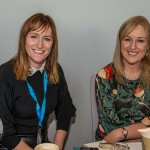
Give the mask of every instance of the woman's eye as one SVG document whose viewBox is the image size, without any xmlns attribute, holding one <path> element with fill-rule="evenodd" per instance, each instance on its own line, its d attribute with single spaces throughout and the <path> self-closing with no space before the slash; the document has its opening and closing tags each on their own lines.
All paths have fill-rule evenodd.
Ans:
<svg viewBox="0 0 150 150">
<path fill-rule="evenodd" d="M 138 40 L 138 42 L 143 43 L 145 41 L 143 40 Z"/>
<path fill-rule="evenodd" d="M 37 38 L 37 37 L 38 36 L 34 35 L 29 36 L 34 39 Z"/>
<path fill-rule="evenodd" d="M 127 38 L 125 38 L 124 41 L 131 41 L 131 39 Z"/>
<path fill-rule="evenodd" d="M 44 40 L 47 41 L 52 41 L 52 38 L 48 37 L 45 37 Z"/>
<path fill-rule="evenodd" d="M 43 38 L 47 41 L 50 41 L 50 38 Z"/>
</svg>

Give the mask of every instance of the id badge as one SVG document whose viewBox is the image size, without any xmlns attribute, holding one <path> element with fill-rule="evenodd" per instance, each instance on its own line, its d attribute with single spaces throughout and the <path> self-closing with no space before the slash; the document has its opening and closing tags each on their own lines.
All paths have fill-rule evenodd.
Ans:
<svg viewBox="0 0 150 150">
<path fill-rule="evenodd" d="M 40 144 L 41 142 L 41 128 L 39 126 L 38 130 L 37 139 L 37 143 Z"/>
</svg>

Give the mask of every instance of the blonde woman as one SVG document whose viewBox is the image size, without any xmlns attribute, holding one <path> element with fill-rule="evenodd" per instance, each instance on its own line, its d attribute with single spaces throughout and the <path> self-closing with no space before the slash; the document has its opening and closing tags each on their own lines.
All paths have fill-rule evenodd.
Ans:
<svg viewBox="0 0 150 150">
<path fill-rule="evenodd" d="M 148 20 L 143 16 L 134 16 L 125 21 L 120 28 L 118 34 L 116 44 L 116 49 L 115 49 L 113 62 L 109 64 L 103 68 L 97 73 L 96 80 L 96 97 L 100 123 L 98 126 L 96 133 L 96 140 L 104 139 L 105 141 L 114 143 L 119 141 L 130 140 L 136 140 L 141 139 L 141 134 L 136 130 L 146 128 L 150 125 L 150 72 L 150 25 Z"/>
</svg>

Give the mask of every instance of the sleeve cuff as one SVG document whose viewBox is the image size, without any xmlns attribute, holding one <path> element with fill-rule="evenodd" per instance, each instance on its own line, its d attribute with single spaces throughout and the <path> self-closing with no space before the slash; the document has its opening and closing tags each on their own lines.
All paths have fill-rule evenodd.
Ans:
<svg viewBox="0 0 150 150">
<path fill-rule="evenodd" d="M 71 118 L 67 119 L 59 120 L 57 122 L 57 131 L 58 129 L 68 131 L 70 124 Z"/>
</svg>

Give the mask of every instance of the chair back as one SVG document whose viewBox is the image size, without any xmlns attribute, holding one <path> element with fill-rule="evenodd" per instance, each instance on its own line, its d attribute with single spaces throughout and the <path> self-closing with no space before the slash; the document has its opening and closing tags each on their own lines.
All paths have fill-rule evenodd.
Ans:
<svg viewBox="0 0 150 150">
<path fill-rule="evenodd" d="M 95 140 L 95 134 L 98 124 L 98 112 L 96 103 L 95 88 L 95 83 L 96 73 L 95 73 L 91 75 L 90 82 L 90 94 L 91 108 L 92 123 L 92 132 L 93 140 Z"/>
</svg>

